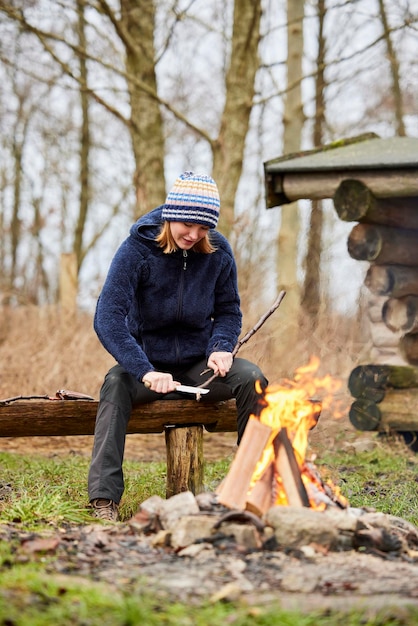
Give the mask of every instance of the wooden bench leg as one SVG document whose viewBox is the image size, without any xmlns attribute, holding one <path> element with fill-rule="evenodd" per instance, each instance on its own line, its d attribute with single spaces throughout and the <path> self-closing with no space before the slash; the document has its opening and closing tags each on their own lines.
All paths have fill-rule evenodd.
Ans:
<svg viewBox="0 0 418 626">
<path fill-rule="evenodd" d="M 190 491 L 195 495 L 203 491 L 203 425 L 196 426 L 174 427 L 166 427 L 165 434 L 167 461 L 167 473 L 166 496 L 168 498 L 181 492 Z"/>
</svg>

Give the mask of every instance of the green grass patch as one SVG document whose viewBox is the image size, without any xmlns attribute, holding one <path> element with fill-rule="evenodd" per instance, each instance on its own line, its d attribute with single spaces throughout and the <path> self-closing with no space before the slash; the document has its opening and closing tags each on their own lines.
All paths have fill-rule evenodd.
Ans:
<svg viewBox="0 0 418 626">
<path fill-rule="evenodd" d="M 377 511 L 399 516 L 418 526 L 418 459 L 406 451 L 404 447 L 379 444 L 373 450 L 354 454 L 344 452 L 323 454 L 320 460 L 316 462 L 322 476 L 337 482 L 343 493 L 348 499 L 351 506 L 356 507 L 374 507 Z"/>
<path fill-rule="evenodd" d="M 62 522 L 80 524 L 91 522 L 91 515 L 88 504 L 87 489 L 87 478 L 89 459 L 77 456 L 58 458 L 31 457 L 0 452 L 0 465 L 2 469 L 0 480 L 0 523 L 17 523 L 28 529 L 33 529 L 46 524 L 58 525 Z M 137 511 L 139 504 L 151 496 L 156 495 L 165 498 L 166 490 L 166 463 L 124 461 L 125 490 L 120 510 L 122 520 L 128 519 Z M 228 471 L 229 460 L 218 461 L 205 466 L 205 488 L 213 491 Z"/>
</svg>

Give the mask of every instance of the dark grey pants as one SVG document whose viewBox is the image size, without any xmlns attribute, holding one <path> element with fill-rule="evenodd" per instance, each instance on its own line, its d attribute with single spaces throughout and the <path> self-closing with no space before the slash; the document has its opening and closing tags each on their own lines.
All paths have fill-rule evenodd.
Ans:
<svg viewBox="0 0 418 626">
<path fill-rule="evenodd" d="M 108 498 L 119 504 L 124 490 L 124 483 L 122 466 L 127 428 L 133 406 L 164 399 L 184 399 L 184 395 L 177 392 L 162 395 L 148 389 L 120 366 L 116 365 L 109 370 L 102 385 L 96 421 L 92 458 L 88 478 L 88 492 L 90 501 L 96 498 Z M 209 384 L 210 393 L 202 397 L 201 403 L 225 400 L 235 397 L 237 406 L 237 427 L 239 444 L 250 414 L 257 414 L 260 397 L 255 390 L 255 382 L 259 380 L 263 389 L 267 386 L 267 381 L 259 368 L 245 359 L 235 358 L 231 369 L 225 377 L 219 377 Z M 175 379 L 183 384 L 198 386 L 211 376 L 212 371 L 201 377 L 201 372 L 207 367 L 206 360 L 202 360 L 185 369 L 173 368 L 165 371 L 170 371 Z"/>
</svg>

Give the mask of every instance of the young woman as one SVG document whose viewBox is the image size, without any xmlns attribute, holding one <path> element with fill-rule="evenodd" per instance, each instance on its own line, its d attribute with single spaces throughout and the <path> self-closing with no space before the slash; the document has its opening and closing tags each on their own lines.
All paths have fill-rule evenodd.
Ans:
<svg viewBox="0 0 418 626">
<path fill-rule="evenodd" d="M 165 398 L 185 398 L 174 390 L 178 384 L 198 386 L 215 373 L 217 377 L 209 386 L 210 392 L 206 397 L 210 402 L 236 397 L 238 444 L 250 415 L 256 411 L 258 398 L 254 385 L 257 379 L 264 389 L 268 382 L 257 366 L 244 359 L 231 357 L 240 334 L 242 317 L 238 292 L 236 265 L 231 248 L 225 237 L 215 230 L 219 216 L 220 200 L 216 182 L 209 176 L 186 172 L 177 179 L 164 204 L 139 219 L 131 228 L 129 236 L 116 252 L 97 304 L 94 326 L 100 341 L 117 362 L 106 375 L 100 394 L 92 457 L 88 480 L 89 499 L 96 517 L 113 521 L 118 520 L 118 506 L 124 490 L 122 465 L 127 427 L 133 406 Z"/>
</svg>

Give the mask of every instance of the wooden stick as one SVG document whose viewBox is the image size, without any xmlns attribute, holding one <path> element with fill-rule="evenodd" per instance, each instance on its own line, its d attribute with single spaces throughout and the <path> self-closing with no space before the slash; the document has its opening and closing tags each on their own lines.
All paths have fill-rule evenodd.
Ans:
<svg viewBox="0 0 418 626">
<path fill-rule="evenodd" d="M 250 331 L 247 332 L 236 344 L 231 355 L 235 357 L 242 345 L 248 341 L 261 327 L 270 316 L 277 310 L 286 294 L 285 290 L 282 290 L 269 310 L 264 314 L 262 316 Z M 218 374 L 213 374 L 212 376 L 199 386 L 203 388 L 207 387 L 212 381 L 218 377 Z M 210 368 L 205 370 L 200 374 L 202 375 L 208 372 Z"/>
<path fill-rule="evenodd" d="M 235 356 L 243 344 L 247 342 L 261 327 L 270 316 L 277 310 L 281 303 L 286 293 L 283 289 L 279 294 L 277 298 L 271 307 L 258 321 L 251 330 L 245 334 L 243 338 L 238 341 L 232 353 L 233 356 Z"/>
<path fill-rule="evenodd" d="M 21 396 L 16 396 L 0 400 L 0 406 L 9 404 L 16 401 L 23 400 L 39 399 L 48 400 L 54 400 L 57 398 L 51 398 L 50 396 L 46 395 L 31 395 L 27 396 L 19 395 Z"/>
</svg>

